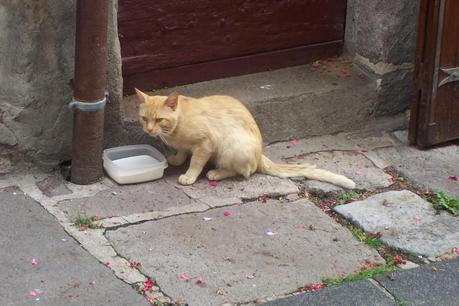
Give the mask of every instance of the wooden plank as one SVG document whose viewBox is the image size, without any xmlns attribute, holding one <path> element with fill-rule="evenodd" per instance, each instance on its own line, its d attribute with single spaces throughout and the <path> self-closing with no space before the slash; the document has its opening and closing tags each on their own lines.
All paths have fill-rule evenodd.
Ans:
<svg viewBox="0 0 459 306">
<path fill-rule="evenodd" d="M 247 74 L 297 65 L 303 64 L 341 54 L 342 48 L 342 40 L 332 42 L 262 53 L 250 56 L 245 56 L 203 63 L 189 65 L 173 68 L 154 70 L 124 77 L 124 95 L 134 94 L 134 87 L 144 90 L 156 89 L 178 85 L 188 84 L 194 82 L 204 81 L 223 77 Z"/>
<path fill-rule="evenodd" d="M 459 138 L 459 82 L 453 82 L 440 87 L 437 94 L 433 108 L 434 112 L 434 119 L 438 126 L 438 130 L 433 141 L 437 143 Z M 443 36 L 441 49 L 440 68 L 452 68 L 459 67 L 459 1 L 455 0 L 447 0 L 446 4 L 444 22 Z M 440 72 L 440 81 L 447 77 L 443 72 Z"/>
<path fill-rule="evenodd" d="M 123 74 L 127 76 L 157 69 L 162 69 L 219 60 L 296 47 L 343 39 L 346 4 L 346 0 L 261 0 L 257 1 L 245 0 L 160 0 L 156 1 L 140 0 L 119 0 L 119 11 L 118 15 L 120 40 L 122 48 L 123 66 Z"/>
</svg>

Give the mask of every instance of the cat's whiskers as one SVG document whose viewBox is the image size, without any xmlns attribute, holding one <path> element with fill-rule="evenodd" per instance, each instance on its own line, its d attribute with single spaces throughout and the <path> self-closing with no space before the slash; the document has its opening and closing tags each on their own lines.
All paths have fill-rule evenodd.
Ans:
<svg viewBox="0 0 459 306">
<path fill-rule="evenodd" d="M 163 142 L 167 145 L 169 145 L 167 141 L 164 136 L 160 133 L 159 135 L 158 133 L 158 135 Z"/>
</svg>

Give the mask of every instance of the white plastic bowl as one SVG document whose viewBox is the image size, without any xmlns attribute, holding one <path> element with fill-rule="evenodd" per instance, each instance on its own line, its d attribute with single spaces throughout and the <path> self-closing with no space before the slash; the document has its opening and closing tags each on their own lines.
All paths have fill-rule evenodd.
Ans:
<svg viewBox="0 0 459 306">
<path fill-rule="evenodd" d="M 161 178 L 164 173 L 164 169 L 167 168 L 167 162 L 165 157 L 160 152 L 150 145 L 130 145 L 106 149 L 103 153 L 103 166 L 108 175 L 119 184 L 128 184 L 137 183 L 155 180 Z"/>
</svg>

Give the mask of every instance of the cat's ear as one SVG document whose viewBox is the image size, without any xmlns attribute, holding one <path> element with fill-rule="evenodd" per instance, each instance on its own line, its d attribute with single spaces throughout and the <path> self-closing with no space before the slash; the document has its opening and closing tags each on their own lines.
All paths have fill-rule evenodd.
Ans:
<svg viewBox="0 0 459 306">
<path fill-rule="evenodd" d="M 135 87 L 135 91 L 138 99 L 141 103 L 145 103 L 147 101 L 148 95 L 144 93 L 136 88 Z"/>
<path fill-rule="evenodd" d="M 176 110 L 178 104 L 179 94 L 176 92 L 172 92 L 168 97 L 165 102 L 165 105 L 169 107 L 174 111 Z"/>
</svg>

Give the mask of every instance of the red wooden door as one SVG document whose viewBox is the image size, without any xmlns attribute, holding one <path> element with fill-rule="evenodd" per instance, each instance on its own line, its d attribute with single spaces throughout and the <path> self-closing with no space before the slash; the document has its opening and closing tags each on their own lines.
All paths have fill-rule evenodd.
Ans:
<svg viewBox="0 0 459 306">
<path fill-rule="evenodd" d="M 459 138 L 459 0 L 422 0 L 421 5 L 416 70 L 416 96 L 412 105 L 410 127 L 410 143 L 425 147 L 445 142 Z"/>
<path fill-rule="evenodd" d="M 119 0 L 118 21 L 122 55 L 124 86 L 125 94 L 131 94 L 135 86 L 145 90 L 267 70 L 306 63 L 318 59 L 338 55 L 341 51 L 344 34 L 346 0 L 157 0 Z"/>
</svg>

